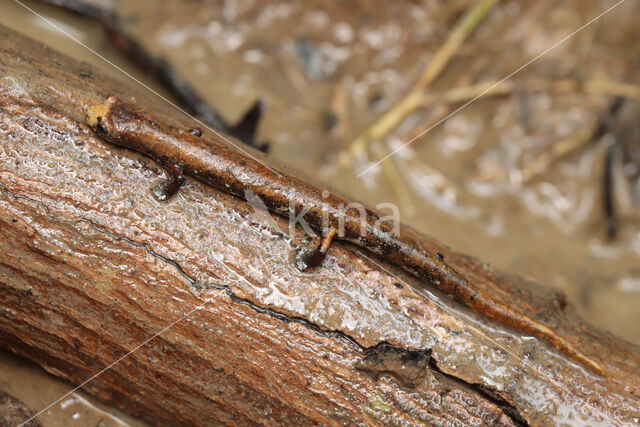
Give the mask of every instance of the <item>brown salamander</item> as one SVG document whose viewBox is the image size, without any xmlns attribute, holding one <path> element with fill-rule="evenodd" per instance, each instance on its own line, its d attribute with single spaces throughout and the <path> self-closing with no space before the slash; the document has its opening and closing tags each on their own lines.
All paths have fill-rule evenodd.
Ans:
<svg viewBox="0 0 640 427">
<path fill-rule="evenodd" d="M 87 123 L 100 137 L 116 145 L 137 151 L 155 160 L 166 168 L 171 177 L 160 198 L 165 199 L 178 189 L 184 180 L 183 173 L 203 182 L 244 199 L 249 191 L 261 199 L 270 211 L 290 218 L 300 216 L 313 228 L 323 233 L 324 239 L 318 251 L 308 258 L 308 265 L 321 262 L 329 247 L 332 238 L 348 241 L 370 252 L 383 256 L 385 260 L 432 284 L 477 312 L 502 324 L 546 340 L 552 345 L 599 374 L 603 374 L 603 368 L 546 325 L 522 313 L 479 292 L 463 277 L 446 264 L 439 253 L 431 253 L 421 247 L 402 230 L 396 236 L 372 211 L 366 211 L 365 218 L 358 212 L 343 209 L 347 202 L 284 172 L 278 173 L 255 160 L 238 152 L 220 139 L 203 140 L 197 133 L 173 127 L 159 122 L 150 115 L 140 111 L 117 97 L 109 97 L 106 103 L 90 107 L 87 112 Z"/>
</svg>

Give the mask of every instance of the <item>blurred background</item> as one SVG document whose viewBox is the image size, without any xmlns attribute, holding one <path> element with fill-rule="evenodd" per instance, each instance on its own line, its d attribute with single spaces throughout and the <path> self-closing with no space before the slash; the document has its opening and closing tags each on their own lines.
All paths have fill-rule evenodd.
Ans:
<svg viewBox="0 0 640 427">
<path fill-rule="evenodd" d="M 281 163 L 370 206 L 386 202 L 398 205 L 402 221 L 462 252 L 476 256 L 502 270 L 530 278 L 547 287 L 565 292 L 571 308 L 595 326 L 640 345 L 640 108 L 640 34 L 638 1 L 573 0 L 489 1 L 454 0 L 338 1 L 248 0 L 202 1 L 51 0 L 47 1 L 2 0 L 1 23 L 125 81 L 135 78 L 212 126 L 229 132 L 260 99 L 265 110 L 255 121 L 257 136 L 237 134 Z M 45 406 L 72 387 L 8 353 L 0 353 L 0 387 L 33 408 Z M 45 425 L 141 425 L 137 421 L 78 392 L 40 418 Z M 465 106 L 484 91 L 543 53 L 504 83 Z M 464 43 L 451 47 L 450 34 L 464 35 Z M 441 66 L 443 47 L 453 49 Z"/>
</svg>

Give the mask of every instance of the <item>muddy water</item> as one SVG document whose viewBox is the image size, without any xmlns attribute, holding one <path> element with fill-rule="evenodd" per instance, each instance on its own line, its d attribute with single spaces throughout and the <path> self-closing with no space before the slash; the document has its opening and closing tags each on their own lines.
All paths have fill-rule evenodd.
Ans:
<svg viewBox="0 0 640 427">
<path fill-rule="evenodd" d="M 617 179 L 617 205 L 621 211 L 618 238 L 613 242 L 606 238 L 603 210 L 602 179 L 607 141 L 583 146 L 569 156 L 552 163 L 530 179 L 524 179 L 539 159 L 544 159 L 555 142 L 595 122 L 608 107 L 608 97 L 529 92 L 477 101 L 394 156 L 357 177 L 379 159 L 437 121 L 443 105 L 411 115 L 391 137 L 373 144 L 346 168 L 335 167 L 336 159 L 349 148 L 350 141 L 403 94 L 446 36 L 447 30 L 467 5 L 459 0 L 444 8 L 439 2 L 407 3 L 401 7 L 363 1 L 338 7 L 319 2 L 297 3 L 282 1 L 261 2 L 241 0 L 209 5 L 203 13 L 199 2 L 166 2 L 163 10 L 138 2 L 122 4 L 123 30 L 144 40 L 152 54 L 164 57 L 232 122 L 259 96 L 269 107 L 258 138 L 272 141 L 271 155 L 299 169 L 318 172 L 316 178 L 373 206 L 386 201 L 399 206 L 403 221 L 463 252 L 470 253 L 504 270 L 531 277 L 546 286 L 567 292 L 571 306 L 593 324 L 640 344 L 640 215 L 624 179 Z M 505 76 L 605 9 L 608 2 L 575 2 L 507 2 L 483 25 L 433 89 L 437 90 Z M 603 78 L 640 84 L 640 76 L 634 66 L 640 58 L 637 4 L 629 2 L 583 31 L 513 78 Z M 1 386 L 36 410 L 69 386 L 4 353 L 0 369 Z M 17 5 L 8 2 L 0 21 L 74 57 L 85 60 L 117 75 L 121 73 Z M 112 49 L 98 26 L 59 10 L 30 2 L 33 7 L 70 33 L 140 78 L 144 77 Z M 57 404 L 43 421 L 48 425 L 70 424 L 75 414 L 65 410 L 83 403 L 79 400 L 64 408 Z M 101 413 L 85 405 L 79 418 L 90 425 Z M 622 170 L 625 162 L 619 157 L 617 167 Z"/>
</svg>

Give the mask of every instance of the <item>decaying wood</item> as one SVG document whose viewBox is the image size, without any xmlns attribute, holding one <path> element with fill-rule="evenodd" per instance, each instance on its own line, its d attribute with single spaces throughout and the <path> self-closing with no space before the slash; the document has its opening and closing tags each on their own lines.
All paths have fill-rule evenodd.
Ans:
<svg viewBox="0 0 640 427">
<path fill-rule="evenodd" d="M 298 271 L 292 261 L 295 248 L 308 243 L 302 230 L 290 230 L 284 220 L 266 217 L 242 201 L 189 179 L 179 195 L 165 204 L 155 201 L 148 190 L 163 172 L 148 159 L 99 140 L 84 124 L 85 109 L 115 94 L 187 130 L 195 124 L 141 89 L 109 79 L 85 64 L 78 63 L 0 27 L 0 302 L 0 344 L 31 359 L 50 371 L 79 385 L 117 360 L 123 359 L 83 386 L 85 390 L 153 423 L 329 423 L 338 422 L 544 424 L 552 422 L 635 423 L 640 411 L 639 350 L 583 323 L 569 312 L 556 317 L 558 302 L 524 281 L 505 276 L 474 259 L 458 254 L 434 241 L 429 249 L 442 253 L 449 263 L 469 280 L 512 301 L 514 307 L 542 318 L 605 367 L 606 376 L 595 375 L 538 340 L 523 336 L 478 316 L 428 286 L 346 245 L 334 244 L 323 268 L 309 274 Z"/>
</svg>

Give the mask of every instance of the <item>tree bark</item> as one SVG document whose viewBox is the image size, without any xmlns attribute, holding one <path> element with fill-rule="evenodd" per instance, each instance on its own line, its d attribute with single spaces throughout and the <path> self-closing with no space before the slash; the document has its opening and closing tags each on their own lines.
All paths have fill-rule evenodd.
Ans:
<svg viewBox="0 0 640 427">
<path fill-rule="evenodd" d="M 177 197 L 163 204 L 155 201 L 148 190 L 163 175 L 160 167 L 145 157 L 115 147 L 96 137 L 84 123 L 85 109 L 111 95 L 120 96 L 180 127 L 191 128 L 195 123 L 141 88 L 108 78 L 86 64 L 79 63 L 0 26 L 0 302 L 0 344 L 123 409 L 155 424 L 256 423 L 414 423 L 545 424 L 553 422 L 637 423 L 640 410 L 639 349 L 583 323 L 567 309 L 558 316 L 557 301 L 532 284 L 498 273 L 485 264 L 431 241 L 431 249 L 441 252 L 456 270 L 472 282 L 507 299 L 519 309 L 542 317 L 606 368 L 606 376 L 595 375 L 537 339 L 524 336 L 481 317 L 421 282 L 347 245 L 335 243 L 322 269 L 311 273 L 300 273 L 292 260 L 295 248 L 308 244 L 303 230 L 290 230 L 286 221 L 255 212 L 247 203 L 190 179 Z"/>
</svg>

